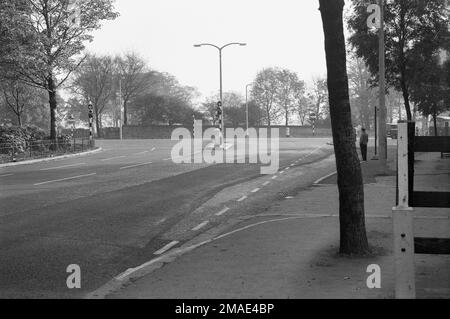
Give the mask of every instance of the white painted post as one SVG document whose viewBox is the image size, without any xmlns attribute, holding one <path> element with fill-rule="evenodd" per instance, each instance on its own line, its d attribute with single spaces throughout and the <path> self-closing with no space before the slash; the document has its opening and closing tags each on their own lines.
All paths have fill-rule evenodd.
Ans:
<svg viewBox="0 0 450 319">
<path fill-rule="evenodd" d="M 392 209 L 394 244 L 395 285 L 395 297 L 399 299 L 415 299 L 415 278 L 414 255 L 413 215 L 413 208 L 408 206 L 408 123 L 398 123 L 398 153 L 397 157 L 398 163 L 398 205 Z"/>
</svg>

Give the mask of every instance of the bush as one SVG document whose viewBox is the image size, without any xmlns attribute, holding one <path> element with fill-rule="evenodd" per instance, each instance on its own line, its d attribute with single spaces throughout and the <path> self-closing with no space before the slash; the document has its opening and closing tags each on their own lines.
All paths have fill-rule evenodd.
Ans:
<svg viewBox="0 0 450 319">
<path fill-rule="evenodd" d="M 41 141 L 46 138 L 46 133 L 42 130 L 38 128 L 33 126 L 23 127 L 6 127 L 0 126 L 0 153 L 6 154 L 10 152 L 12 147 L 14 147 L 16 152 L 21 153 L 25 151 L 28 144 L 32 143 L 33 144 L 39 141 Z"/>
</svg>

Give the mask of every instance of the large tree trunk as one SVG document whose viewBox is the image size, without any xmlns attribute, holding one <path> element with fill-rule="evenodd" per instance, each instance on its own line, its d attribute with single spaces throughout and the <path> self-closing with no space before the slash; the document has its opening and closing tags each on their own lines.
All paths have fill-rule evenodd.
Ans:
<svg viewBox="0 0 450 319">
<path fill-rule="evenodd" d="M 20 127 L 22 127 L 22 121 L 21 114 L 20 111 L 17 115 L 18 125 Z"/>
<path fill-rule="evenodd" d="M 356 150 L 354 133 L 352 124 L 348 88 L 348 79 L 346 65 L 345 41 L 343 31 L 343 15 L 344 0 L 319 0 L 325 38 L 325 46 L 328 77 L 327 81 L 329 94 L 330 113 L 332 126 L 333 140 L 338 178 L 339 202 L 340 237 L 340 254 L 366 254 L 369 250 L 365 227 L 364 206 L 364 193 L 361 169 Z"/>
<path fill-rule="evenodd" d="M 49 103 L 50 107 L 50 138 L 51 140 L 55 140 L 57 135 L 56 132 L 56 112 L 57 106 L 56 91 L 56 87 L 54 82 L 53 75 L 50 74 L 48 80 Z"/>
</svg>

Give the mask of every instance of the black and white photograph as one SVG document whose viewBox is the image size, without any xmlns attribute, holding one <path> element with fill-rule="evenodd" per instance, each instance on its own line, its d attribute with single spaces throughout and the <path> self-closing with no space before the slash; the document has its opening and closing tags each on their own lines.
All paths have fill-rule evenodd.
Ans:
<svg viewBox="0 0 450 319">
<path fill-rule="evenodd" d="M 150 318 L 295 318 L 287 314 L 307 300 L 426 299 L 450 299 L 450 0 L 0 0 L 0 300 L 143 299 L 162 314 Z"/>
</svg>

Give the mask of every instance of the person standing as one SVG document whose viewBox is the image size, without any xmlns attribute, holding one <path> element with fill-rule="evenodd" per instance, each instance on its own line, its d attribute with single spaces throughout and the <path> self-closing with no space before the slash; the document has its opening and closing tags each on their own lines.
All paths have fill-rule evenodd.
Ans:
<svg viewBox="0 0 450 319">
<path fill-rule="evenodd" d="M 361 133 L 359 141 L 362 158 L 363 161 L 367 161 L 367 149 L 368 139 L 368 135 L 365 128 L 361 128 Z"/>
</svg>

